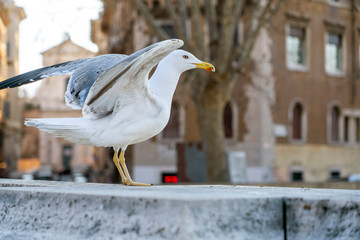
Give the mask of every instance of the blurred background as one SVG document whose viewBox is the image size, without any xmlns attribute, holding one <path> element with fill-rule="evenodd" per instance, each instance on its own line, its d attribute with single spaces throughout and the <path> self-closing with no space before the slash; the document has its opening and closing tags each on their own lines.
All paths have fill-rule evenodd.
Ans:
<svg viewBox="0 0 360 240">
<path fill-rule="evenodd" d="M 255 1 L 207 0 L 201 1 L 173 0 L 62 0 L 0 0 L 0 79 L 4 80 L 17 74 L 57 63 L 109 53 L 129 54 L 157 41 L 169 38 L 182 38 L 185 43 L 184 48 L 202 59 L 214 64 L 218 71 L 212 75 L 197 72 L 184 74 L 173 99 L 171 116 L 167 127 L 156 137 L 129 147 L 126 152 L 127 163 L 134 180 L 156 184 L 203 183 L 262 184 L 284 186 L 311 186 L 335 188 L 360 188 L 360 13 L 360 0 L 269 0 Z M 64 95 L 69 76 L 56 76 L 16 89 L 8 89 L 0 92 L 0 177 L 11 178 L 118 183 L 120 178 L 112 161 L 113 149 L 77 145 L 24 125 L 24 119 L 46 117 L 80 117 L 82 112 L 65 106 Z"/>
</svg>

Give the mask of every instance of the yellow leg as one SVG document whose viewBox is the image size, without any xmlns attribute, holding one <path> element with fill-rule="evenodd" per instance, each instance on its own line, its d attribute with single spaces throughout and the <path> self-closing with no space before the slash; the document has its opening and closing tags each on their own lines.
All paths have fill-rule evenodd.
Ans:
<svg viewBox="0 0 360 240">
<path fill-rule="evenodd" d="M 116 151 L 114 152 L 113 161 L 116 166 L 118 170 L 118 171 L 120 174 L 122 181 L 123 184 L 126 184 L 127 180 L 125 175 L 121 167 L 120 167 L 118 155 Z"/>
<path fill-rule="evenodd" d="M 129 186 L 151 186 L 151 184 L 148 184 L 135 182 L 131 179 L 130 175 L 126 166 L 124 154 L 124 151 L 120 150 L 121 151 L 120 154 L 119 160 L 122 170 L 124 171 L 126 182 L 125 184 Z"/>
</svg>

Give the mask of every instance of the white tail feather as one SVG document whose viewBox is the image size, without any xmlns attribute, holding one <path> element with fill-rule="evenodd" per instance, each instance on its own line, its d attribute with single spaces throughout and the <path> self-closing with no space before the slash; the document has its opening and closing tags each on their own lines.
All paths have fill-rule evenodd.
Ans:
<svg viewBox="0 0 360 240">
<path fill-rule="evenodd" d="M 42 118 L 40 119 L 28 119 L 24 122 L 26 126 L 32 126 L 37 128 L 43 131 L 56 135 L 57 137 L 61 137 L 71 142 L 88 145 L 91 145 L 90 140 L 89 141 L 90 135 L 88 130 L 89 119 L 79 118 Z"/>
</svg>

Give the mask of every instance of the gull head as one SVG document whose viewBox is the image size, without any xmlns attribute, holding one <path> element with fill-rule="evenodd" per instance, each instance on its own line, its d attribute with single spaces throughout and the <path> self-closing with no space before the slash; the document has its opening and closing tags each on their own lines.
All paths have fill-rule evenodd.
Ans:
<svg viewBox="0 0 360 240">
<path fill-rule="evenodd" d="M 167 56 L 165 61 L 169 61 L 178 71 L 183 72 L 192 69 L 198 68 L 203 69 L 207 71 L 215 72 L 215 68 L 212 64 L 202 61 L 197 58 L 192 54 L 186 51 L 182 50 L 175 50 Z"/>
</svg>

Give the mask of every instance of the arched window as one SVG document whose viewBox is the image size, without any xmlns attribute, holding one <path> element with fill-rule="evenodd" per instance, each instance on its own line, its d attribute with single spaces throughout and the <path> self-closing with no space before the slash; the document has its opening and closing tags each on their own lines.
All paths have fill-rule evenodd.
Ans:
<svg viewBox="0 0 360 240">
<path fill-rule="evenodd" d="M 356 128 L 355 134 L 355 138 L 357 143 L 359 143 L 360 141 L 360 117 L 356 117 L 355 120 L 355 130 Z"/>
<path fill-rule="evenodd" d="M 331 122 L 330 126 L 331 128 L 330 132 L 331 136 L 331 140 L 332 142 L 336 142 L 340 141 L 340 110 L 338 106 L 333 106 L 331 110 Z"/>
<path fill-rule="evenodd" d="M 225 107 L 224 109 L 223 116 L 223 122 L 224 132 L 225 138 L 233 138 L 233 114 L 231 106 L 232 105 L 228 102 Z"/>
<path fill-rule="evenodd" d="M 300 103 L 296 103 L 293 109 L 292 130 L 292 139 L 295 140 L 302 140 L 304 136 L 303 135 L 303 108 L 301 104 Z"/>
<path fill-rule="evenodd" d="M 171 112 L 169 121 L 167 125 L 164 129 L 162 134 L 163 138 L 179 138 L 180 136 L 180 107 L 178 103 L 174 101 L 172 104 Z"/>
<path fill-rule="evenodd" d="M 349 133 L 350 127 L 350 116 L 345 116 L 344 119 L 344 124 L 343 122 L 344 126 L 343 133 L 344 133 L 343 136 L 343 140 L 346 144 L 347 143 L 350 141 L 350 131 Z"/>
</svg>

